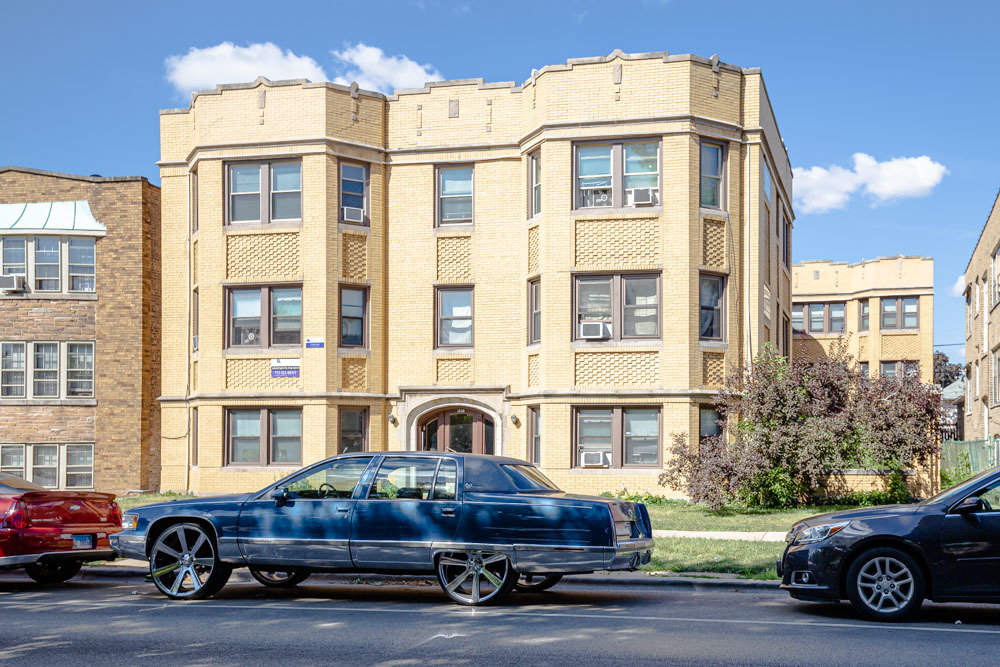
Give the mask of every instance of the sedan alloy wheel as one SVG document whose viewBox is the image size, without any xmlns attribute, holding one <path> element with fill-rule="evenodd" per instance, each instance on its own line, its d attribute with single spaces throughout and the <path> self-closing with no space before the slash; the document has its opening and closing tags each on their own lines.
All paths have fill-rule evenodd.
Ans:
<svg viewBox="0 0 1000 667">
<path fill-rule="evenodd" d="M 848 593 L 854 608 L 869 618 L 883 620 L 898 620 L 909 616 L 921 606 L 924 595 L 924 583 L 921 569 L 908 554 L 893 548 L 876 548 L 864 553 L 855 560 L 848 573 Z"/>
<path fill-rule="evenodd" d="M 437 570 L 439 582 L 446 594 L 454 601 L 464 605 L 483 605 L 497 603 L 509 595 L 517 582 L 518 575 L 507 555 L 501 553 L 485 551 L 471 551 L 467 552 L 446 552 L 439 555 Z"/>
<path fill-rule="evenodd" d="M 220 590 L 231 574 L 231 567 L 219 560 L 213 539 L 201 525 L 190 523 L 182 523 L 167 528 L 157 539 L 150 553 L 150 573 L 155 584 L 161 592 L 173 599 L 197 599 L 211 596 Z"/>
</svg>

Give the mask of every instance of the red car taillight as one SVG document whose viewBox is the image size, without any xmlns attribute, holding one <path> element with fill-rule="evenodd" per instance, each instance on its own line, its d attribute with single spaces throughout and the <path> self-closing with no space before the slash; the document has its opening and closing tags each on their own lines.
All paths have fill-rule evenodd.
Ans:
<svg viewBox="0 0 1000 667">
<path fill-rule="evenodd" d="M 122 512 L 119 506 L 116 502 L 112 501 L 110 508 L 110 514 L 109 521 L 113 526 L 121 527 L 122 523 Z"/>
<path fill-rule="evenodd" d="M 4 528 L 19 529 L 27 528 L 29 524 L 26 505 L 23 501 L 18 500 L 9 508 L 0 522 L 0 527 Z"/>
</svg>

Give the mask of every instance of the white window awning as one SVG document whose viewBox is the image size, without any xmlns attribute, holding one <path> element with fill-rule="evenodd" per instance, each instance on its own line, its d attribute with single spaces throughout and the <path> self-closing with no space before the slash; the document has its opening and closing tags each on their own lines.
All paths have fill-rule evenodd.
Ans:
<svg viewBox="0 0 1000 667">
<path fill-rule="evenodd" d="M 0 234 L 7 233 L 58 234 L 98 236 L 106 236 L 106 227 L 95 219 L 87 200 L 75 201 L 43 202 L 0 204 Z"/>
</svg>

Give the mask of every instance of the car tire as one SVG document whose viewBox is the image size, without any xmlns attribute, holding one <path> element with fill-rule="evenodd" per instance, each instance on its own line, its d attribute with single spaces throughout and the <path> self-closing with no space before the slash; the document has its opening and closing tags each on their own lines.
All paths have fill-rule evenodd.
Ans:
<svg viewBox="0 0 1000 667">
<path fill-rule="evenodd" d="M 249 571 L 252 577 L 260 583 L 266 586 L 279 588 L 292 587 L 304 581 L 310 576 L 310 572 L 291 572 L 279 570 L 267 570 L 250 567 Z"/>
<path fill-rule="evenodd" d="M 554 586 L 562 579 L 563 575 L 525 575 L 521 574 L 514 588 L 520 592 L 539 593 L 547 590 Z"/>
<path fill-rule="evenodd" d="M 65 561 L 40 561 L 35 563 L 27 564 L 25 567 L 26 574 L 35 581 L 42 584 L 51 584 L 62 583 L 69 580 L 79 572 L 82 566 L 82 561 Z"/>
<path fill-rule="evenodd" d="M 445 552 L 438 556 L 436 566 L 439 583 L 447 596 L 456 603 L 468 606 L 481 606 L 499 603 L 510 595 L 518 581 L 519 576 L 508 556 L 502 553 L 476 550 L 465 552 Z"/>
<path fill-rule="evenodd" d="M 167 527 L 157 538 L 150 552 L 150 576 L 160 592 L 172 599 L 200 599 L 209 597 L 219 592 L 231 575 L 232 567 L 219 559 L 217 547 L 213 534 L 206 526 L 196 523 L 178 523 Z"/>
<path fill-rule="evenodd" d="M 857 612 L 868 619 L 882 621 L 895 621 L 904 620 L 915 614 L 922 604 L 925 594 L 925 584 L 923 571 L 918 563 L 909 555 L 901 550 L 889 547 L 879 547 L 863 552 L 852 563 L 847 573 L 846 588 L 851 603 Z"/>
</svg>

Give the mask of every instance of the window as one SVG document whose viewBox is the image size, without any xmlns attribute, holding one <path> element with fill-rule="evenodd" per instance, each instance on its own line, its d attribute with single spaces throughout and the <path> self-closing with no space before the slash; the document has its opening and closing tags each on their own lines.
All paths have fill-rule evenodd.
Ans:
<svg viewBox="0 0 1000 667">
<path fill-rule="evenodd" d="M 432 500 L 432 490 L 439 460 L 435 457 L 412 459 L 392 457 L 384 459 L 371 485 L 368 499 L 381 500 Z"/>
<path fill-rule="evenodd" d="M 701 275 L 700 279 L 699 300 L 700 313 L 699 318 L 699 337 L 703 340 L 724 340 L 723 320 L 724 288 L 724 276 Z"/>
<path fill-rule="evenodd" d="M 93 489 L 93 444 L 75 444 L 0 444 L 0 471 L 51 489 Z"/>
<path fill-rule="evenodd" d="M 259 287 L 234 289 L 229 289 L 228 312 L 228 347 L 264 347 L 301 345 L 302 311 L 301 287 Z M 263 321 L 262 313 L 269 313 L 267 321 Z"/>
<path fill-rule="evenodd" d="M 22 237 L 2 237 L 0 241 L 2 244 L 2 271 L 3 275 L 26 275 L 27 262 L 26 261 L 26 239 Z"/>
<path fill-rule="evenodd" d="M 59 343 L 33 343 L 33 397 L 38 398 L 47 398 L 58 397 L 59 391 Z"/>
<path fill-rule="evenodd" d="M 529 156 L 529 218 L 539 214 L 541 211 L 541 178 L 540 151 L 537 151 Z"/>
<path fill-rule="evenodd" d="M 538 343 L 541 337 L 541 315 L 540 292 L 540 280 L 535 280 L 528 282 L 528 302 L 529 322 L 528 327 L 529 331 L 528 340 L 529 344 Z"/>
<path fill-rule="evenodd" d="M 574 448 L 575 452 L 574 460 L 577 467 L 654 467 L 659 465 L 659 409 L 652 407 L 635 407 L 577 408 L 575 414 Z"/>
<path fill-rule="evenodd" d="M 784 233 L 782 239 L 782 257 L 783 263 L 786 267 L 790 266 L 791 258 L 791 239 L 792 227 L 790 223 L 785 220 L 783 225 L 784 229 Z"/>
<path fill-rule="evenodd" d="M 784 313 L 782 316 L 782 330 L 781 351 L 783 356 L 789 357 L 790 353 L 790 336 L 791 338 L 789 318 Z"/>
<path fill-rule="evenodd" d="M 299 499 L 348 499 L 352 497 L 361 478 L 371 461 L 371 457 L 353 457 L 349 459 L 331 461 L 313 468 L 288 482 L 286 486 L 290 498 Z"/>
<path fill-rule="evenodd" d="M 576 146 L 576 209 L 607 207 L 615 208 L 659 205 L 659 143 L 654 141 L 596 145 L 589 144 Z"/>
<path fill-rule="evenodd" d="M 74 445 L 66 445 L 65 487 L 70 488 L 93 488 L 93 445 Z"/>
<path fill-rule="evenodd" d="M 25 445 L 11 445 L 5 444 L 0 446 L 0 472 L 9 474 L 26 480 L 25 471 Z"/>
<path fill-rule="evenodd" d="M 193 467 L 198 467 L 199 463 L 199 432 L 198 409 L 199 408 L 195 407 L 191 409 L 191 424 L 190 428 L 191 434 L 191 459 Z"/>
<path fill-rule="evenodd" d="M 25 370 L 25 343 L 1 343 L 0 348 L 0 398 L 25 398 L 26 375 Z"/>
<path fill-rule="evenodd" d="M 973 323 L 972 295 L 972 291 L 971 287 L 966 289 L 965 297 L 966 319 L 966 338 L 971 337 L 973 328 Z"/>
<path fill-rule="evenodd" d="M 192 350 L 197 351 L 199 347 L 199 293 L 198 289 L 194 289 L 192 295 Z"/>
<path fill-rule="evenodd" d="M 869 321 L 870 317 L 869 306 L 869 299 L 864 299 L 859 301 L 859 331 L 865 332 L 869 330 Z"/>
<path fill-rule="evenodd" d="M 469 166 L 461 167 L 438 167 L 438 225 L 459 224 L 473 223 L 473 167 Z"/>
<path fill-rule="evenodd" d="M 711 208 L 723 208 L 722 197 L 723 157 L 724 150 L 722 145 L 713 143 L 703 142 L 700 147 L 700 206 Z"/>
<path fill-rule="evenodd" d="M 368 451 L 367 438 L 367 431 L 368 413 L 367 409 L 354 409 L 342 408 L 339 413 L 340 418 L 339 422 L 340 434 L 339 454 Z"/>
<path fill-rule="evenodd" d="M 992 394 L 992 402 L 995 404 L 1000 402 L 1000 354 L 995 350 L 992 354 L 993 361 L 992 366 L 993 371 Z"/>
<path fill-rule="evenodd" d="M 796 333 L 839 333 L 844 332 L 845 322 L 845 303 L 841 302 L 833 303 L 820 303 L 798 304 L 793 307 L 793 323 Z"/>
<path fill-rule="evenodd" d="M 860 362 L 858 365 L 858 370 L 860 374 L 865 377 L 869 376 L 869 362 Z"/>
<path fill-rule="evenodd" d="M 58 486 L 59 445 L 33 445 L 32 449 L 31 464 L 31 476 L 34 483 L 50 488 Z"/>
<path fill-rule="evenodd" d="M 915 361 L 882 361 L 880 364 L 880 375 L 887 377 L 919 377 L 919 362 Z"/>
<path fill-rule="evenodd" d="M 340 347 L 365 347 L 367 329 L 365 322 L 367 303 L 367 290 L 363 288 L 353 288 L 341 287 L 340 292 Z"/>
<path fill-rule="evenodd" d="M 347 163 L 341 163 L 340 170 L 340 184 L 341 206 L 340 221 L 346 222 L 366 224 L 366 194 L 367 170 L 364 166 Z"/>
<path fill-rule="evenodd" d="M 80 397 L 94 397 L 94 343 L 83 343 L 68 343 L 67 348 L 67 396 L 75 398 Z"/>
<path fill-rule="evenodd" d="M 540 418 L 540 409 L 536 406 L 530 406 L 527 408 L 528 426 L 528 435 L 527 439 L 528 447 L 528 460 L 536 464 L 541 464 Z"/>
<path fill-rule="evenodd" d="M 95 283 L 96 268 L 95 251 L 96 238 L 92 237 L 69 237 L 68 244 L 69 265 L 68 270 L 71 291 L 94 292 L 96 288 Z"/>
<path fill-rule="evenodd" d="M 718 412 L 714 407 L 708 406 L 699 406 L 699 418 L 700 422 L 699 433 L 699 444 L 706 438 L 719 436 L 721 434 L 720 421 L 720 416 Z"/>
<path fill-rule="evenodd" d="M 469 288 L 437 288 L 436 292 L 437 312 L 436 343 L 438 347 L 472 346 L 474 329 L 473 322 L 473 290 Z"/>
<path fill-rule="evenodd" d="M 40 291 L 60 291 L 60 239 L 56 237 L 34 237 L 34 262 L 35 290 Z"/>
<path fill-rule="evenodd" d="M 762 158 L 763 176 L 762 184 L 765 202 L 771 202 L 772 186 L 771 172 L 765 161 Z"/>
<path fill-rule="evenodd" d="M 659 338 L 659 294 L 660 280 L 659 275 L 638 274 L 583 275 L 575 277 L 575 339 L 602 339 Z"/>
<path fill-rule="evenodd" d="M 457 491 L 457 465 L 454 460 L 444 459 L 440 463 L 434 487 L 433 500 L 455 500 Z"/>
<path fill-rule="evenodd" d="M 919 324 L 918 313 L 918 297 L 887 298 L 883 297 L 881 301 L 881 329 L 917 329 Z"/>
<path fill-rule="evenodd" d="M 228 462 L 232 465 L 281 465 L 300 464 L 301 458 L 302 410 L 253 409 L 251 410 L 228 410 Z"/>
<path fill-rule="evenodd" d="M 193 234 L 198 232 L 198 199 L 199 195 L 198 176 L 198 172 L 194 170 L 191 174 L 191 193 L 192 233 Z"/>
<path fill-rule="evenodd" d="M 292 221 L 301 220 L 302 200 L 301 173 L 301 163 L 297 162 L 234 163 L 228 166 L 229 180 L 227 220 L 229 224 Z"/>
</svg>

